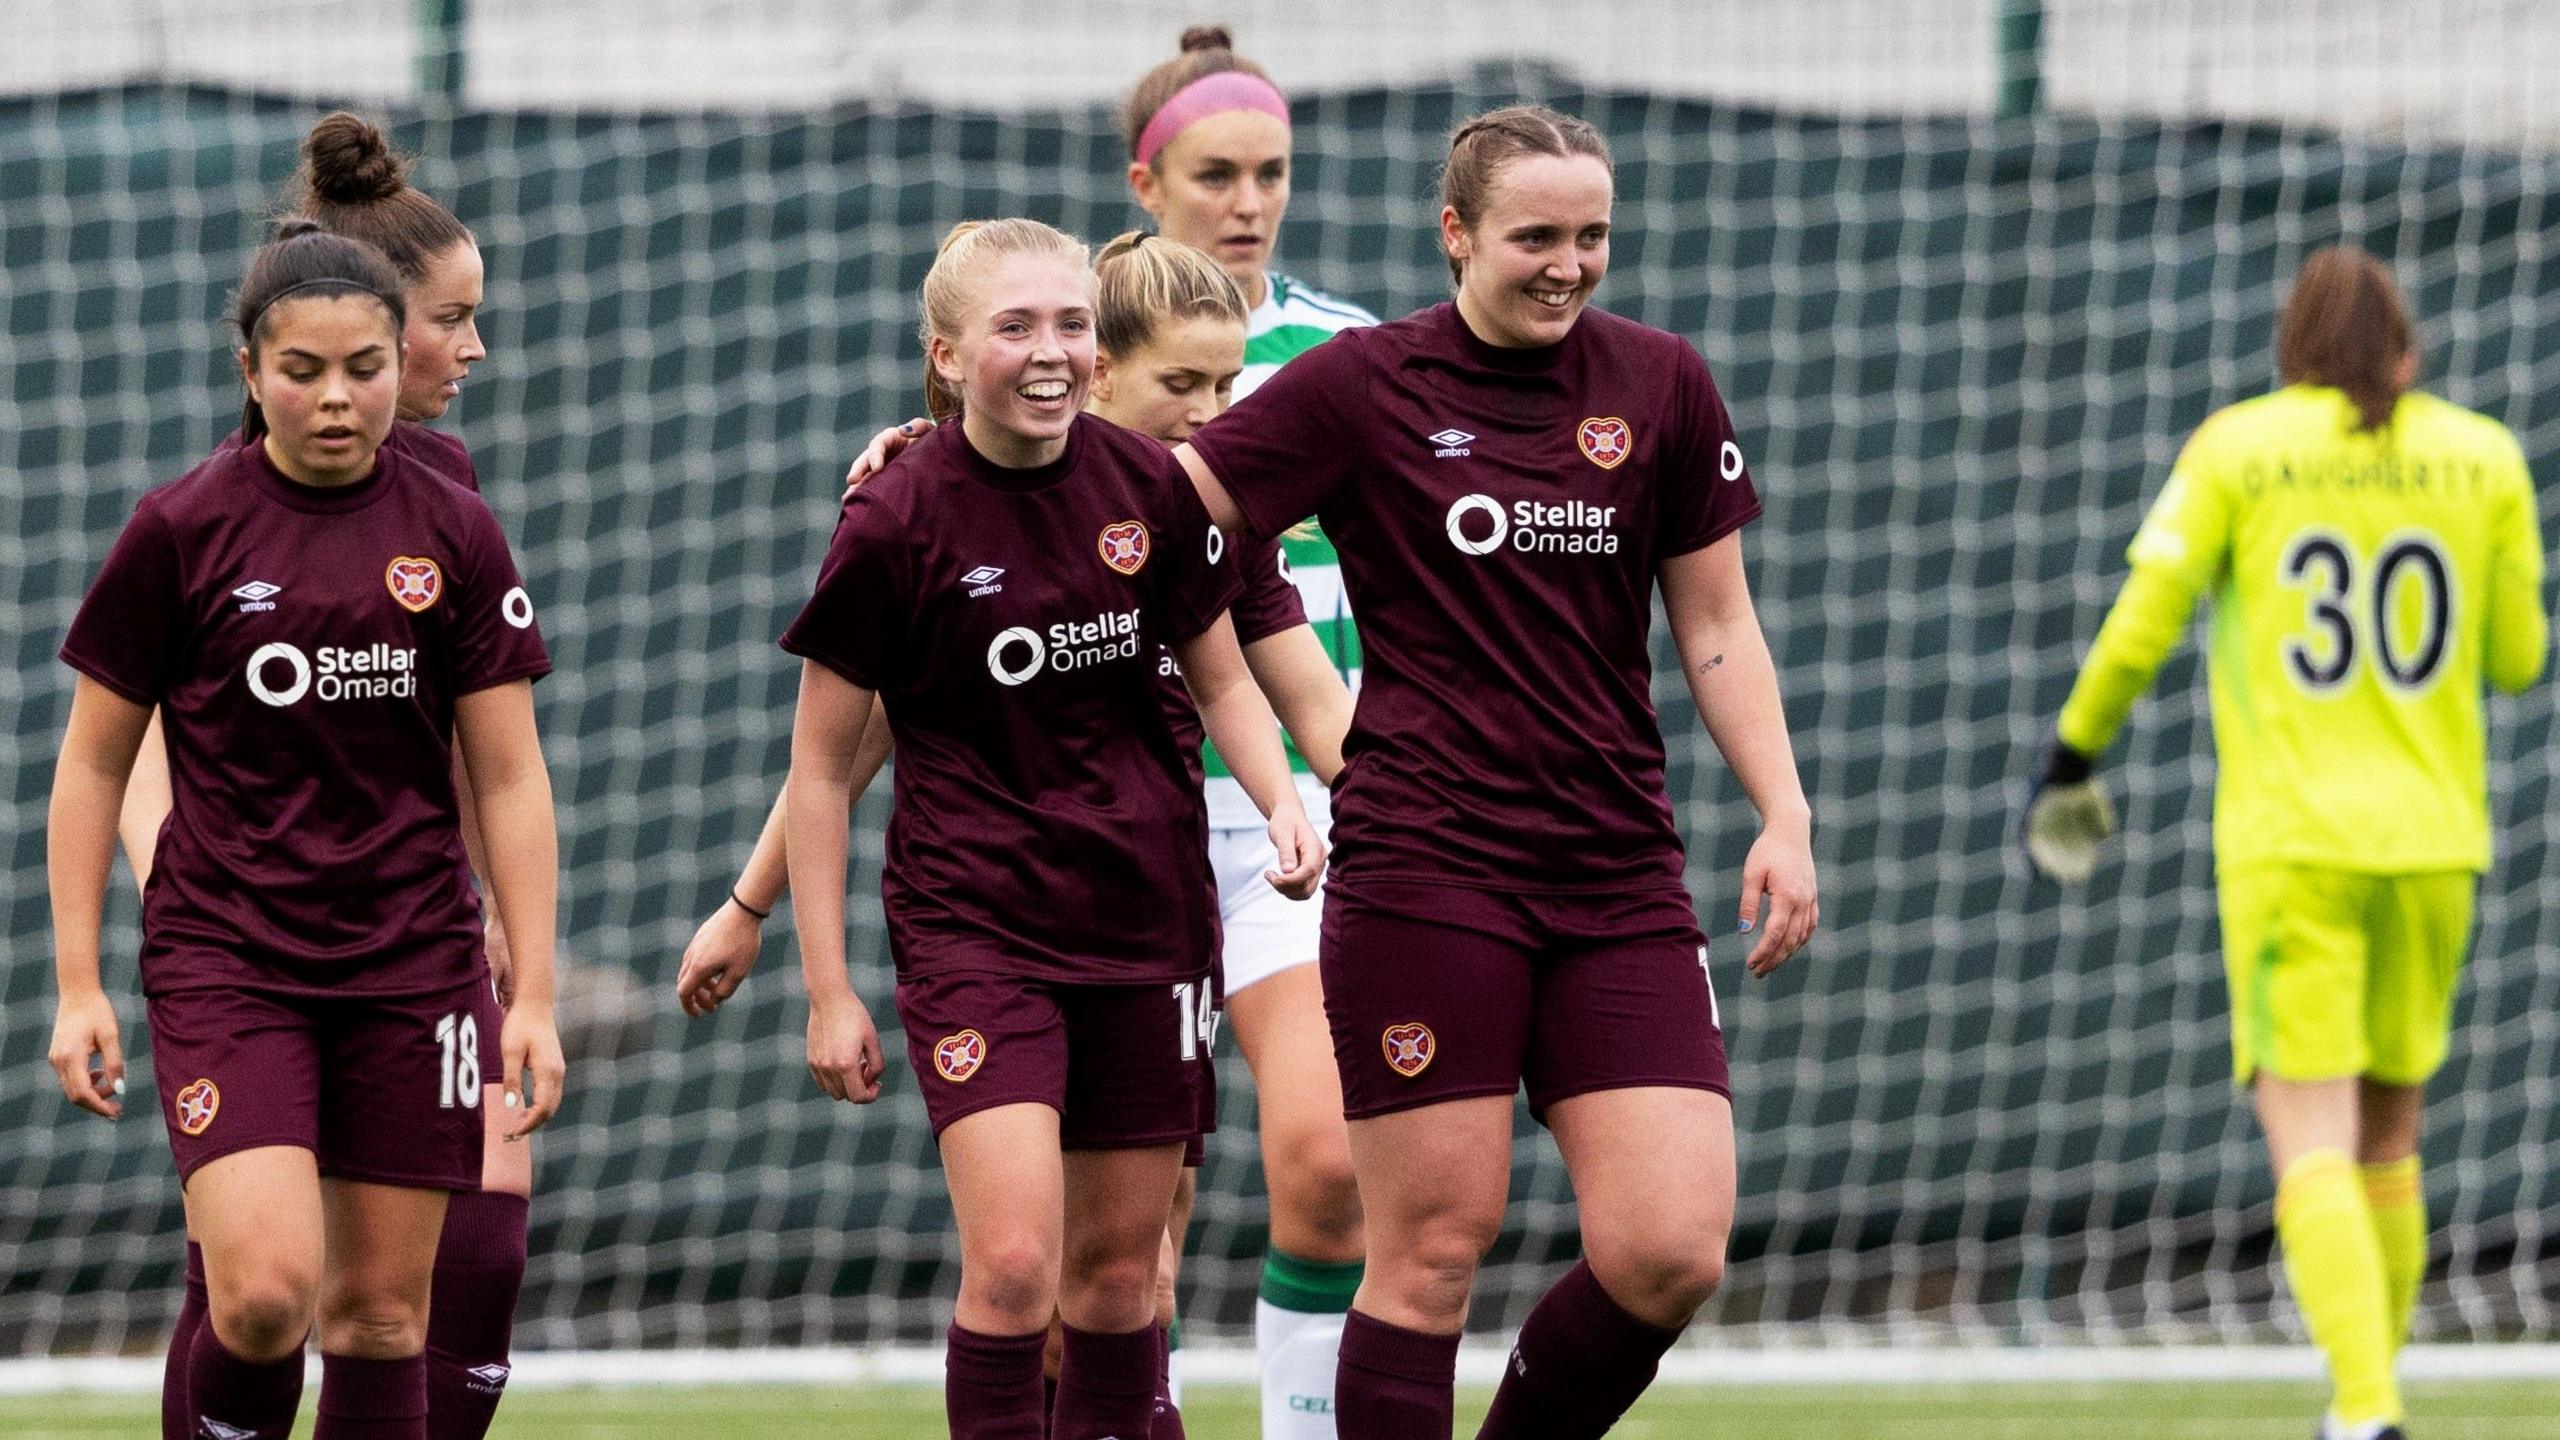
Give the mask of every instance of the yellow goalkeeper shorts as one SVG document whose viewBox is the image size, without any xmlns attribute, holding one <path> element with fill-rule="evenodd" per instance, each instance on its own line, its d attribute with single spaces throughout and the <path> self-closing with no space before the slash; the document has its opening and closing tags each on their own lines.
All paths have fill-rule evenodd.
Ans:
<svg viewBox="0 0 2560 1440">
<path fill-rule="evenodd" d="M 2451 1005 L 2470 942 L 2479 876 L 2469 871 L 2373 874 L 2300 866 L 2249 866 L 2221 872 L 2218 887 L 2231 1005 L 2235 1078 L 2245 1086 L 2260 1068 L 2284 1080 L 2308 1081 L 2365 1076 L 2390 1084 L 2422 1084 L 2441 1065 L 2448 1048 Z"/>
</svg>

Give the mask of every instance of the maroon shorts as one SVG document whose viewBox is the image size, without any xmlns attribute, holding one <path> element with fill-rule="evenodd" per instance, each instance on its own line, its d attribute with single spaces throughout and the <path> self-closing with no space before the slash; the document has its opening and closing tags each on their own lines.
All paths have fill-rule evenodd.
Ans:
<svg viewBox="0 0 2560 1440">
<path fill-rule="evenodd" d="M 504 1060 L 501 1043 L 505 1011 L 496 998 L 494 981 L 485 980 L 478 985 L 474 1003 L 481 1060 L 481 1078 L 485 1086 L 502 1085 L 504 1077 Z"/>
<path fill-rule="evenodd" d="M 310 1150 L 327 1177 L 420 1188 L 466 1190 L 479 1188 L 483 1162 L 482 1074 L 485 1057 L 499 1042 L 480 1016 L 486 974 L 437 994 L 390 997 L 323 997 L 239 988 L 176 990 L 149 995 L 147 1007 L 155 1080 L 181 1179 L 211 1160 L 247 1149 L 281 1145 Z"/>
<path fill-rule="evenodd" d="M 1685 889 L 1613 894 L 1539 895 L 1400 881 L 1329 885 L 1321 945 L 1322 986 L 1349 1118 L 1362 1118 L 1459 1098 L 1511 1094 L 1525 1082 L 1533 1115 L 1573 1095 L 1611 1089 L 1670 1085 L 1731 1094 L 1720 1020 L 1705 963 L 1707 948 Z"/>
<path fill-rule="evenodd" d="M 1209 1083 L 1200 980 L 1175 984 L 1076 985 L 995 973 L 949 973 L 909 978 L 897 984 L 896 1003 L 935 1136 L 969 1114 L 1007 1104 L 1041 1103 L 1059 1112 L 1061 1148 L 1072 1150 L 1127 1148 L 1192 1141 L 1201 1131 L 1204 1113 L 1214 1119 L 1214 1091 L 1202 1097 Z"/>
</svg>

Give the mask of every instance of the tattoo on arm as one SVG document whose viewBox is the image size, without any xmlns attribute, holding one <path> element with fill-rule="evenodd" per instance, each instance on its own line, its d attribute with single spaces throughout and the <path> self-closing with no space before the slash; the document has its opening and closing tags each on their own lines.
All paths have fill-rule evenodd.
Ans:
<svg viewBox="0 0 2560 1440">
<path fill-rule="evenodd" d="M 1713 671 L 1724 663 L 1724 656 L 1719 654 L 1712 657 L 1698 667 L 1701 674 Z"/>
</svg>

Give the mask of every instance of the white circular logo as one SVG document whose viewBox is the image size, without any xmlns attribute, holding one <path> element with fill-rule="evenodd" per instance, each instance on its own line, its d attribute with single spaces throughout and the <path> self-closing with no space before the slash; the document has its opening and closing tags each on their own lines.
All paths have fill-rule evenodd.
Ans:
<svg viewBox="0 0 2560 1440">
<path fill-rule="evenodd" d="M 990 644 L 987 654 L 987 663 L 991 674 L 998 682 L 1008 686 L 1018 686 L 1042 671 L 1047 659 L 1046 646 L 1038 633 L 1028 628 L 1017 626 L 1001 631 Z M 1018 667 L 1008 666 L 1005 657 L 1006 649 L 1018 642 L 1029 647 L 1030 657 L 1027 663 Z"/>
<path fill-rule="evenodd" d="M 520 585 L 508 591 L 502 601 L 502 614 L 507 623 L 520 630 L 530 628 L 534 618 L 533 609 L 528 592 Z"/>
<path fill-rule="evenodd" d="M 1489 497 L 1477 494 L 1462 497 L 1447 511 L 1446 528 L 1449 539 L 1458 550 L 1468 555 L 1483 555 L 1499 549 L 1507 537 L 1509 522 L 1501 506 Z M 1480 512 L 1490 517 L 1492 525 L 1491 533 L 1483 540 L 1471 540 L 1465 535 L 1464 518 L 1473 512 Z"/>
<path fill-rule="evenodd" d="M 289 706 L 304 697 L 311 685 L 312 669 L 308 658 L 298 647 L 282 642 L 272 642 L 262 646 L 251 656 L 246 669 L 247 682 L 254 695 L 263 702 L 276 707 Z M 265 677 L 266 666 L 275 661 L 283 661 L 291 671 L 291 678 L 282 689 L 270 687 Z"/>
<path fill-rule="evenodd" d="M 1728 439 L 1721 446 L 1719 466 L 1722 479 L 1728 482 L 1736 480 L 1742 475 L 1744 468 L 1744 459 L 1737 443 Z"/>
<path fill-rule="evenodd" d="M 1207 530 L 1206 549 L 1207 563 L 1213 566 L 1221 562 L 1226 551 L 1227 544 L 1223 531 L 1213 524 Z"/>
</svg>

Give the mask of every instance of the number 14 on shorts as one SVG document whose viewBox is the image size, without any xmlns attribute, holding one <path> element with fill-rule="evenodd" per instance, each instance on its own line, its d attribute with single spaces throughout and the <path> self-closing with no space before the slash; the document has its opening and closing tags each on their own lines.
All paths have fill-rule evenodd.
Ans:
<svg viewBox="0 0 2560 1440">
<path fill-rule="evenodd" d="M 476 1016 L 467 1012 L 455 1012 L 441 1017 L 435 1025 L 435 1036 L 442 1048 L 440 1071 L 440 1109 L 476 1109 L 481 1101 L 482 1090 L 479 1039 Z"/>
<path fill-rule="evenodd" d="M 1214 1052 L 1214 1042 L 1221 1018 L 1210 986 L 1203 982 L 1189 981 L 1175 984 L 1170 988 L 1177 1007 L 1181 1060 L 1189 1062 Z"/>
</svg>

